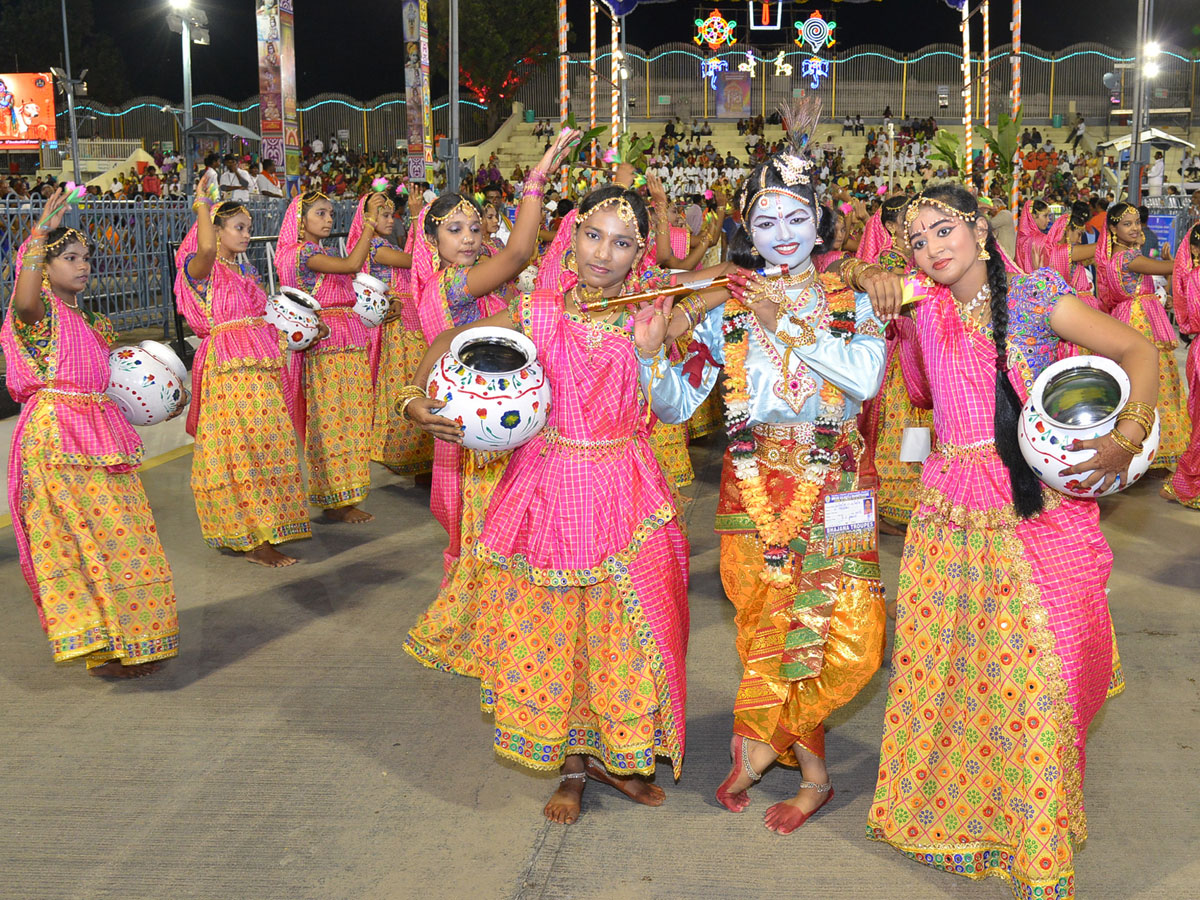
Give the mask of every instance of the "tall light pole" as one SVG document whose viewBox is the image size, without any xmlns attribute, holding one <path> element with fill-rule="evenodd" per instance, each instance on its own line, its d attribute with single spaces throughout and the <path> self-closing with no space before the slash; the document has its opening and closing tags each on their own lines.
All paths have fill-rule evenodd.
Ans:
<svg viewBox="0 0 1200 900">
<path fill-rule="evenodd" d="M 184 100 L 184 123 L 182 139 L 184 144 L 184 188 L 190 191 L 193 171 L 192 152 L 192 139 L 189 133 L 193 123 L 192 99 L 191 46 L 194 43 L 204 46 L 209 44 L 209 37 L 207 15 L 201 10 L 192 10 L 190 0 L 170 0 L 170 5 L 176 12 L 167 16 L 168 27 L 173 31 L 181 34 Z"/>
<path fill-rule="evenodd" d="M 62 0 L 61 7 L 64 47 L 65 78 L 61 78 L 68 105 L 71 151 L 74 179 L 77 184 L 82 181 L 79 158 L 77 124 L 74 99 L 76 87 L 84 84 L 82 78 L 76 79 L 72 78 L 69 45 L 66 6 L 66 0 Z M 58 75 L 57 70 L 54 74 Z"/>
<path fill-rule="evenodd" d="M 455 192 L 459 191 L 459 150 L 460 128 L 459 105 L 459 15 L 458 0 L 449 0 L 449 113 L 449 155 L 446 161 L 446 190 Z"/>
</svg>

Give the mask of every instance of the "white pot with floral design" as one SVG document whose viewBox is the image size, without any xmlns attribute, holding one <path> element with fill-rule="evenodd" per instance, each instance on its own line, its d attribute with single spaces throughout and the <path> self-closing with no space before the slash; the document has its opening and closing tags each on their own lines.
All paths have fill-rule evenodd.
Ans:
<svg viewBox="0 0 1200 900">
<path fill-rule="evenodd" d="M 292 287 L 280 287 L 280 293 L 270 296 L 264 316 L 264 320 L 273 325 L 286 337 L 288 349 L 295 351 L 303 351 L 312 345 L 319 335 L 320 323 L 318 312 L 321 308 L 317 300 L 306 292 Z"/>
<path fill-rule="evenodd" d="M 550 388 L 544 371 L 537 359 L 533 342 L 518 332 L 500 327 L 480 326 L 462 332 L 453 339 L 450 350 L 434 366 L 428 381 L 427 395 L 446 403 L 436 414 L 456 421 L 463 426 L 463 444 L 470 449 L 484 451 L 512 450 L 527 441 L 545 426 L 550 399 Z"/>
<path fill-rule="evenodd" d="M 367 328 L 375 328 L 382 324 L 390 306 L 390 301 L 387 295 L 387 286 L 379 279 L 367 273 L 360 273 L 355 276 L 353 283 L 356 299 L 353 311 Z"/>
<path fill-rule="evenodd" d="M 1068 449 L 1075 440 L 1085 440 L 1108 435 L 1115 426 L 1118 414 L 1129 398 L 1130 382 L 1124 371 L 1115 361 L 1092 355 L 1067 358 L 1049 365 L 1036 379 L 1020 415 L 1018 426 L 1018 440 L 1022 454 L 1039 479 L 1055 490 L 1074 498 L 1098 498 L 1124 489 L 1141 478 L 1150 467 L 1159 449 L 1160 433 L 1157 411 L 1152 431 L 1145 439 L 1142 450 L 1131 462 L 1128 472 L 1129 478 L 1120 480 L 1103 491 L 1082 486 L 1088 474 L 1061 476 L 1060 471 L 1092 457 L 1096 451 L 1090 449 L 1075 451 Z"/>
<path fill-rule="evenodd" d="M 182 361 L 167 345 L 153 341 L 144 341 L 136 346 L 119 347 L 110 352 L 110 383 L 105 393 L 113 400 L 129 422 L 136 426 L 150 426 L 174 417 L 186 407 L 191 397 L 187 387 L 188 373 Z"/>
</svg>

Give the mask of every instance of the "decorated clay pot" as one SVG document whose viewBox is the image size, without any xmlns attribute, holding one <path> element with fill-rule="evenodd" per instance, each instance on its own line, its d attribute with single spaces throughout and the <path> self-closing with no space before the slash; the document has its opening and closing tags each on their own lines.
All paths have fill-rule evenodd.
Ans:
<svg viewBox="0 0 1200 900">
<path fill-rule="evenodd" d="M 280 287 L 280 293 L 270 296 L 264 316 L 264 320 L 273 325 L 285 336 L 289 350 L 297 351 L 305 350 L 315 342 L 319 334 L 320 320 L 317 313 L 321 308 L 317 300 L 306 292 L 290 287 Z"/>
<path fill-rule="evenodd" d="M 1128 480 L 1122 479 L 1103 491 L 1082 487 L 1088 473 L 1060 476 L 1059 471 L 1092 457 L 1096 450 L 1067 450 L 1075 440 L 1085 440 L 1107 435 L 1115 426 L 1118 413 L 1128 400 L 1130 389 L 1129 377 L 1117 363 L 1101 356 L 1082 356 L 1065 359 L 1050 365 L 1039 375 L 1021 412 L 1018 427 L 1018 439 L 1022 454 L 1036 475 L 1048 486 L 1068 496 L 1079 498 L 1096 498 L 1122 490 L 1142 477 L 1151 465 L 1159 449 L 1160 432 L 1157 414 L 1151 434 L 1145 438 L 1142 452 L 1130 463 Z"/>
<path fill-rule="evenodd" d="M 118 406 L 128 421 L 135 426 L 148 426 L 164 421 L 178 413 L 188 404 L 190 397 L 187 387 L 188 373 L 180 358 L 166 345 L 153 341 L 144 341 L 139 345 L 114 349 L 110 354 L 110 383 L 106 393 Z"/>
<path fill-rule="evenodd" d="M 367 328 L 374 328 L 381 325 L 388 311 L 390 301 L 387 295 L 387 286 L 380 280 L 366 273 L 360 273 L 354 277 L 353 285 L 357 301 L 352 309 Z"/>
<path fill-rule="evenodd" d="M 520 333 L 504 328 L 481 326 L 463 332 L 453 339 L 450 350 L 435 365 L 429 377 L 427 396 L 446 402 L 436 414 L 456 421 L 464 427 L 463 445 L 471 449 L 485 451 L 510 450 L 528 441 L 546 424 L 550 395 L 550 388 L 532 342 Z"/>
</svg>

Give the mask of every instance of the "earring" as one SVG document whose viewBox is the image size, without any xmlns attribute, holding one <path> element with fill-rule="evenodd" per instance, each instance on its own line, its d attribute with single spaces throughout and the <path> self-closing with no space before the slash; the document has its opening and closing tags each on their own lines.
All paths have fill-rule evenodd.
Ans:
<svg viewBox="0 0 1200 900">
<path fill-rule="evenodd" d="M 572 247 L 567 250 L 562 259 L 562 267 L 568 271 L 578 276 L 577 262 L 574 247 Z"/>
<path fill-rule="evenodd" d="M 983 241 L 978 244 L 978 254 L 977 259 L 985 261 L 991 257 Z"/>
<path fill-rule="evenodd" d="M 42 286 L 43 290 L 48 291 L 52 290 L 47 268 L 43 268 L 42 273 Z"/>
</svg>

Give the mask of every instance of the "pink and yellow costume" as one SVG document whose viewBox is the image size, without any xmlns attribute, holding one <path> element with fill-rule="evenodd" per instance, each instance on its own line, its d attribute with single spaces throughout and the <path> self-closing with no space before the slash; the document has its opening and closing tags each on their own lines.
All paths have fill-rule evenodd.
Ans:
<svg viewBox="0 0 1200 900">
<path fill-rule="evenodd" d="M 685 742 L 688 546 L 677 521 L 672 495 L 650 448 L 648 420 L 638 383 L 638 367 L 629 334 L 620 325 L 595 324 L 565 311 L 562 292 L 540 289 L 522 299 L 519 309 L 520 327 L 534 342 L 553 391 L 548 425 L 528 443 L 515 450 L 493 499 L 477 546 L 479 591 L 487 625 L 479 628 L 477 657 L 483 664 L 482 703 L 494 716 L 496 753 L 537 769 L 558 769 L 567 754 L 591 754 L 619 774 L 653 773 L 656 756 L 666 756 L 679 777 Z"/>
<path fill-rule="evenodd" d="M 412 383 L 412 378 L 427 348 L 416 310 L 416 303 L 411 290 L 410 269 L 383 265 L 375 259 L 379 248 L 395 248 L 386 238 L 374 235 L 362 270 L 385 283 L 402 304 L 402 316 L 369 331 L 369 360 L 375 388 L 370 458 L 387 466 L 399 474 L 410 475 L 432 471 L 433 439 L 401 416 L 395 407 L 397 391 Z M 359 202 L 347 236 L 347 246 L 354 246 L 363 231 L 364 196 Z M 410 253 L 414 236 L 410 230 L 405 249 Z"/>
<path fill-rule="evenodd" d="M 1174 351 L 1177 345 L 1175 331 L 1162 305 L 1157 298 L 1151 276 L 1138 274 L 1129 268 L 1131 262 L 1141 255 L 1137 248 L 1123 249 L 1107 232 L 1101 236 L 1096 252 L 1097 294 L 1102 309 L 1119 320 L 1129 325 L 1155 344 L 1159 351 L 1159 391 L 1157 408 L 1160 419 L 1160 448 L 1151 468 L 1172 468 L 1187 448 L 1191 425 Z"/>
<path fill-rule="evenodd" d="M 976 879 L 995 874 L 1008 880 L 1017 898 L 1074 896 L 1073 842 L 1087 837 L 1082 791 L 1087 727 L 1109 694 L 1122 689 L 1105 589 L 1113 558 L 1098 526 L 1098 505 L 1044 490 L 1045 510 L 1031 519 L 1020 519 L 1013 510 L 1009 475 L 994 446 L 995 347 L 991 337 L 961 315 L 948 288 L 923 278 L 923 297 L 915 308 L 915 339 L 902 341 L 901 353 L 920 355 L 932 397 L 937 446 L 924 465 L 920 503 L 910 523 L 902 555 L 895 637 L 878 779 L 867 836 L 889 843 L 918 862 Z M 1071 293 L 1063 279 L 1045 269 L 1009 281 L 1008 375 L 1021 397 L 1058 352 L 1049 319 L 1059 297 Z"/>
<path fill-rule="evenodd" d="M 1188 410 L 1191 422 L 1190 440 L 1185 451 L 1180 458 L 1174 475 L 1166 484 L 1166 491 L 1186 506 L 1200 509 L 1200 340 L 1193 340 L 1188 352 L 1185 372 L 1188 384 Z M 1173 283 L 1173 299 L 1176 321 L 1182 333 L 1195 335 L 1200 332 L 1200 267 L 1193 260 L 1190 237 L 1200 226 L 1195 224 L 1182 241 L 1174 262 Z"/>
<path fill-rule="evenodd" d="M 896 327 L 903 327 L 902 323 L 887 330 L 887 353 L 883 384 L 878 394 L 864 404 L 860 423 L 865 445 L 860 471 L 869 485 L 873 475 L 877 481 L 878 515 L 896 522 L 907 524 L 915 507 L 920 484 L 920 463 L 900 461 L 903 436 L 906 428 L 931 428 L 932 420 L 926 398 L 913 398 L 909 392 L 896 349 L 897 342 Z M 877 212 L 869 221 L 856 255 L 865 262 L 876 263 L 897 274 L 902 274 L 910 268 L 908 262 L 894 246 L 891 233 L 880 223 Z"/>
<path fill-rule="evenodd" d="M 197 227 L 193 226 L 176 256 L 178 271 L 174 289 L 178 307 L 201 342 L 195 355 L 192 372 L 192 399 L 186 429 L 195 438 L 191 482 L 203 538 L 211 546 L 246 552 L 264 543 L 278 544 L 312 535 L 303 490 L 296 439 L 285 393 L 283 344 L 276 328 L 263 320 L 267 298 L 254 267 L 215 261 L 208 279 L 196 283 L 186 271 L 198 248 Z"/>
<path fill-rule="evenodd" d="M 475 632 L 480 614 L 475 548 L 492 495 L 511 454 L 478 452 L 442 441 L 434 441 L 431 511 L 448 533 L 449 544 L 444 554 L 444 574 L 438 596 L 406 636 L 405 651 L 427 666 L 472 677 L 481 676 L 475 653 Z M 430 344 L 443 330 L 471 323 L 506 309 L 504 302 L 493 293 L 476 299 L 467 287 L 468 266 L 442 266 L 435 243 L 424 232 L 428 207 L 424 208 L 412 227 L 412 287 L 425 340 Z"/>
<path fill-rule="evenodd" d="M 0 348 L 4 350 L 8 390 L 23 406 L 13 434 L 8 476 L 8 499 L 22 569 L 56 662 L 84 658 L 89 669 L 115 659 L 127 666 L 177 656 L 179 633 L 172 577 L 137 470 L 142 458 L 142 442 L 114 403 L 104 393 L 110 378 L 109 350 L 115 334 L 106 317 L 72 308 L 43 288 L 44 316 L 36 325 L 24 325 L 11 302 L 0 335 Z M 23 245 L 13 270 L 20 271 Z"/>
<path fill-rule="evenodd" d="M 372 431 L 373 388 L 368 355 L 369 339 L 366 328 L 352 309 L 356 301 L 351 274 L 319 274 L 308 267 L 308 259 L 329 253 L 317 242 L 303 238 L 300 197 L 294 198 L 284 215 L 274 261 L 282 285 L 298 288 L 314 296 L 321 306 L 321 318 L 331 332 L 308 350 L 293 354 L 288 375 L 296 388 L 297 429 L 303 437 L 308 475 L 309 503 L 327 509 L 358 505 L 367 497 L 370 485 L 370 443 Z"/>
<path fill-rule="evenodd" d="M 1018 221 L 1016 233 L 1015 262 L 1022 272 L 1032 272 L 1038 268 L 1049 264 L 1046 258 L 1046 252 L 1051 239 L 1037 227 L 1032 208 L 1035 200 L 1028 200 L 1022 206 Z M 1069 219 L 1069 215 L 1064 217 Z"/>
</svg>

